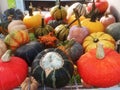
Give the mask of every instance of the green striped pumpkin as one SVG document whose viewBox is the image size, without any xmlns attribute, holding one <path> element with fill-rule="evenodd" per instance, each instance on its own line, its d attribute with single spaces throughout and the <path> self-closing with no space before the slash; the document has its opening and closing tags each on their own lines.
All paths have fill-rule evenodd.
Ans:
<svg viewBox="0 0 120 90">
<path fill-rule="evenodd" d="M 51 26 L 44 23 L 44 18 L 42 18 L 42 25 L 39 26 L 35 31 L 35 36 L 37 37 L 46 35 L 50 33 L 50 32 L 54 32 L 54 28 Z"/>
<path fill-rule="evenodd" d="M 45 50 L 39 53 L 33 62 L 32 67 L 32 74 L 35 79 L 42 85 L 44 85 L 48 87 L 55 88 L 59 88 L 63 87 L 68 84 L 73 75 L 74 67 L 71 61 L 70 59 L 69 61 L 69 58 L 64 52 L 57 48 L 48 48 L 50 49 L 45 49 Z"/>
<path fill-rule="evenodd" d="M 57 38 L 61 41 L 63 41 L 67 40 L 67 37 L 69 33 L 69 25 L 63 24 L 58 25 L 55 29 L 55 34 Z"/>
</svg>

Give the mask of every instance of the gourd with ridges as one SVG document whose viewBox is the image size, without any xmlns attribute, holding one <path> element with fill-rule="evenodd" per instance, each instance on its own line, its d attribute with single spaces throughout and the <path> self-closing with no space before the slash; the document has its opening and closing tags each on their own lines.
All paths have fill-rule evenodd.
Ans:
<svg viewBox="0 0 120 90">
<path fill-rule="evenodd" d="M 23 45 L 29 42 L 29 37 L 28 32 L 27 32 L 23 30 L 17 30 L 19 31 L 14 31 L 10 33 L 5 37 L 4 41 L 8 47 L 9 48 L 12 50 L 14 50 L 21 46 L 22 45 Z"/>
<path fill-rule="evenodd" d="M 73 74 L 74 68 L 72 63 L 69 59 L 67 55 L 62 51 L 60 49 L 54 48 L 48 48 L 50 49 L 46 49 L 38 54 L 33 62 L 32 67 L 32 74 L 35 79 L 42 85 L 43 85 L 53 88 L 59 88 L 63 87 L 68 84 Z"/>
<path fill-rule="evenodd" d="M 61 6 L 60 1 L 61 0 L 56 0 L 56 5 L 51 8 L 50 13 L 53 18 L 57 20 L 61 20 L 65 19 L 67 15 L 67 11 L 64 6 Z"/>
<path fill-rule="evenodd" d="M 94 48 L 96 48 L 97 43 L 99 43 L 99 42 L 103 44 L 103 47 L 111 48 L 111 49 L 115 50 L 115 39 L 110 35 L 104 32 L 98 32 L 96 33 L 92 33 L 85 38 L 82 45 L 85 51 L 86 52 Z"/>
<path fill-rule="evenodd" d="M 49 34 L 49 33 L 54 31 L 54 28 L 53 27 L 49 25 L 44 23 L 44 18 L 42 18 L 42 23 L 35 31 L 35 35 L 38 39 L 39 36 L 43 36 Z"/>
</svg>

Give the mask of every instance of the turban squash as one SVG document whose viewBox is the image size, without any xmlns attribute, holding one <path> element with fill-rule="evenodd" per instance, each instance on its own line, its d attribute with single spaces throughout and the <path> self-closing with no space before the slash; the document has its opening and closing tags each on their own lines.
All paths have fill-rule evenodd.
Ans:
<svg viewBox="0 0 120 90">
<path fill-rule="evenodd" d="M 74 67 L 72 63 L 69 59 L 67 55 L 61 50 L 57 48 L 49 48 L 47 49 L 46 49 L 39 53 L 34 60 L 32 66 L 32 75 L 40 84 L 44 86 L 44 85 L 52 88 L 59 88 L 63 87 L 68 84 L 72 76 L 74 71 Z"/>
<path fill-rule="evenodd" d="M 90 85 L 97 87 L 101 87 L 105 88 L 106 87 L 110 87 L 116 85 L 120 83 L 120 62 L 119 57 L 120 59 L 120 54 L 116 52 L 116 51 L 109 48 L 103 48 L 103 45 L 99 44 L 98 43 L 98 47 L 93 49 L 89 51 L 79 58 L 78 63 L 77 61 L 78 72 L 81 77 L 83 80 L 85 82 Z"/>
<path fill-rule="evenodd" d="M 0 62 L 0 90 L 12 90 L 20 85 L 24 80 L 27 76 L 28 72 L 28 66 L 26 62 L 21 58 L 13 56 L 10 57 L 10 50 L 7 50 L 5 54 L 1 57 Z"/>
</svg>

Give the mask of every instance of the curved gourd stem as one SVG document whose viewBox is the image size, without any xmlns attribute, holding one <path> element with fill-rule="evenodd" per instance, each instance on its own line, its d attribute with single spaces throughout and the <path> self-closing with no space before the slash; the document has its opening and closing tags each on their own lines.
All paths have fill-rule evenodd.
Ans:
<svg viewBox="0 0 120 90">
<path fill-rule="evenodd" d="M 33 16 L 33 7 L 31 2 L 30 1 L 29 11 L 28 9 L 29 13 L 29 16 Z"/>
<path fill-rule="evenodd" d="M 3 55 L 1 58 L 2 62 L 9 62 L 10 60 L 11 54 L 11 50 L 7 50 Z"/>
<path fill-rule="evenodd" d="M 73 10 L 75 14 L 75 16 L 78 21 L 79 26 L 81 27 L 81 23 L 80 22 L 78 10 L 76 8 L 74 9 Z"/>
<path fill-rule="evenodd" d="M 105 56 L 105 54 L 103 46 L 101 43 L 97 43 L 96 54 L 96 58 L 99 59 L 103 59 Z"/>
<path fill-rule="evenodd" d="M 92 9 L 90 13 L 91 15 L 91 20 L 89 21 L 94 22 L 96 22 L 97 15 L 98 13 L 98 9 L 96 9 L 95 2 L 94 0 L 93 0 Z"/>
</svg>

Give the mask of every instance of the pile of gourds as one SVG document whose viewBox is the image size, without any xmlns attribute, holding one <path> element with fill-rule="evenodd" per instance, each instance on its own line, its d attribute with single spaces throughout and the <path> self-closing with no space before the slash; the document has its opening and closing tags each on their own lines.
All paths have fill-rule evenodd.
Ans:
<svg viewBox="0 0 120 90">
<path fill-rule="evenodd" d="M 9 10 L 4 13 L 4 18 L 7 18 L 7 29 L 5 34 L 3 24 L 0 24 L 0 31 L 5 37 L 0 39 L 0 79 L 1 81 L 0 86 L 0 90 L 10 90 L 20 86 L 22 90 L 36 90 L 40 87 L 60 88 L 64 87 L 68 85 L 75 85 L 76 81 L 81 80 L 78 84 L 82 83 L 84 87 L 91 87 L 104 88 L 111 87 L 120 83 L 120 56 L 119 52 L 120 46 L 119 48 L 120 32 L 120 23 L 116 21 L 114 16 L 107 11 L 109 5 L 107 0 L 98 0 L 85 4 L 75 3 L 67 8 L 61 5 L 60 1 L 57 0 L 57 4 L 51 8 L 48 15 L 44 15 L 44 18 L 40 11 L 34 11 L 31 2 L 29 8 L 29 13 L 26 15 L 21 14 L 21 18 L 15 18 L 13 13 L 11 17 L 8 12 Z M 72 78 L 78 79 L 76 80 Z"/>
</svg>

